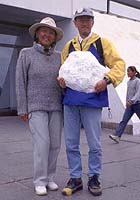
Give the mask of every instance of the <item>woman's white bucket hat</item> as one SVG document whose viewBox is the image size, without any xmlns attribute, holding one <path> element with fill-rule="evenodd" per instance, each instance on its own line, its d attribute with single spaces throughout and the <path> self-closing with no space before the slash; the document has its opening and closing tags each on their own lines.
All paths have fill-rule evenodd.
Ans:
<svg viewBox="0 0 140 200">
<path fill-rule="evenodd" d="M 57 41 L 61 40 L 63 36 L 63 32 L 61 28 L 57 27 L 55 22 L 52 18 L 48 17 L 47 17 L 43 19 L 38 23 L 33 24 L 29 29 L 29 32 L 33 39 L 35 36 L 35 34 L 38 28 L 41 27 L 48 27 L 52 29 L 56 32 L 56 41 Z"/>
</svg>

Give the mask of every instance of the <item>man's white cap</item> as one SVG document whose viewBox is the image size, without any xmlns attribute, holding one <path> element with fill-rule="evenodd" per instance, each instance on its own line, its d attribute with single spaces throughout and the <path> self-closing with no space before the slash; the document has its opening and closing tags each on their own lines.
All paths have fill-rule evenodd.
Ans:
<svg viewBox="0 0 140 200">
<path fill-rule="evenodd" d="M 90 8 L 81 8 L 77 10 L 76 11 L 74 15 L 74 21 L 77 17 L 84 16 L 89 16 L 93 18 L 94 18 L 94 14 L 92 9 Z"/>
</svg>

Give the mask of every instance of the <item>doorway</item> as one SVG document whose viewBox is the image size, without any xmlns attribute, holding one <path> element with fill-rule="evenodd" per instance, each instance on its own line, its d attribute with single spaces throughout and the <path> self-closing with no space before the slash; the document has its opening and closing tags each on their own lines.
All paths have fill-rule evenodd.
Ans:
<svg viewBox="0 0 140 200">
<path fill-rule="evenodd" d="M 19 52 L 19 46 L 18 48 L 15 44 L 16 42 L 17 36 L 6 35 L 0 34 L 0 86 L 1 90 L 0 103 L 0 116 L 6 116 L 13 115 L 17 115 L 16 106 L 16 99 L 15 84 L 15 80 L 16 64 Z"/>
</svg>

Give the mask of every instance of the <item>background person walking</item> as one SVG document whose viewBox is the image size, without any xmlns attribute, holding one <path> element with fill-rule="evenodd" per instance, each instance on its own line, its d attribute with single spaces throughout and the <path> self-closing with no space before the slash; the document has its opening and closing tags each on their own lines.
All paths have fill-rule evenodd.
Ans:
<svg viewBox="0 0 140 200">
<path fill-rule="evenodd" d="M 127 70 L 127 74 L 130 79 L 129 80 L 127 84 L 127 88 L 126 103 L 126 107 L 122 120 L 119 124 L 116 130 L 114 135 L 109 135 L 109 138 L 116 142 L 117 143 L 119 143 L 121 137 L 124 132 L 126 126 L 128 122 L 135 112 L 138 117 L 140 120 L 140 75 L 135 66 L 129 66 Z"/>
</svg>

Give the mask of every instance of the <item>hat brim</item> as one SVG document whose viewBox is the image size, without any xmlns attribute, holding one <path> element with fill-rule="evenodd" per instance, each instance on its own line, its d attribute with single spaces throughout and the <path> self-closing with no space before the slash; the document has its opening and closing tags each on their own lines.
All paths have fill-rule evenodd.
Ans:
<svg viewBox="0 0 140 200">
<path fill-rule="evenodd" d="M 76 14 L 74 17 L 75 20 L 77 17 L 85 16 L 89 17 L 94 18 L 94 16 L 90 14 L 84 14 L 80 13 L 82 14 Z"/>
<path fill-rule="evenodd" d="M 32 38 L 34 38 L 36 31 L 39 27 L 48 27 L 52 29 L 56 32 L 56 42 L 62 39 L 63 35 L 63 33 L 62 29 L 57 27 L 53 27 L 47 24 L 43 23 L 35 23 L 37 24 L 33 24 L 29 29 L 29 32 Z"/>
</svg>

